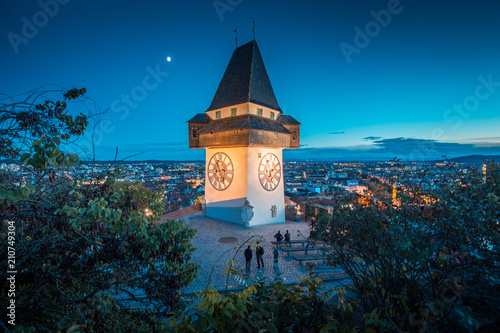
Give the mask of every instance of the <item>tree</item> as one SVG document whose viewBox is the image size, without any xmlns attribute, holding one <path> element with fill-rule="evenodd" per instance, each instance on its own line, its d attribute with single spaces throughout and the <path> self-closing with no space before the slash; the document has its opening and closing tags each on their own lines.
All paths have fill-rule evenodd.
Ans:
<svg viewBox="0 0 500 333">
<path fill-rule="evenodd" d="M 337 204 L 333 217 L 329 220 L 318 220 L 315 225 L 317 239 L 331 246 L 331 263 L 340 267 L 349 275 L 352 282 L 351 286 L 341 291 L 340 303 L 344 306 L 343 317 L 350 320 L 351 325 L 358 325 L 365 331 L 415 331 L 436 332 L 453 330 L 461 332 L 476 331 L 498 331 L 500 324 L 500 272 L 499 268 L 500 176 L 497 166 L 490 164 L 486 179 L 476 171 L 468 171 L 450 163 L 444 171 L 422 170 L 418 175 L 404 174 L 400 179 L 399 199 L 402 205 L 394 206 L 372 202 L 369 206 L 358 204 L 355 196 Z M 425 202 L 434 202 L 434 207 L 426 207 Z"/>
<path fill-rule="evenodd" d="M 194 248 L 191 243 L 195 230 L 184 227 L 179 220 L 158 224 L 162 214 L 162 191 L 153 194 L 144 190 L 140 184 L 132 183 L 126 186 L 115 181 L 122 169 L 111 167 L 88 182 L 68 177 L 61 171 L 79 161 L 78 155 L 70 151 L 68 144 L 83 133 L 88 123 L 87 114 L 71 115 L 66 103 L 81 100 L 86 89 L 72 89 L 62 92 L 61 98 L 54 97 L 55 91 L 36 91 L 20 101 L 5 98 L 0 105 L 0 157 L 7 159 L 20 170 L 3 172 L 0 176 L 0 218 L 3 222 L 0 250 L 6 254 L 8 248 L 15 248 L 16 289 L 15 294 L 16 315 L 15 330 L 31 327 L 43 331 L 62 330 L 111 331 L 157 330 L 163 325 L 160 319 L 178 303 L 180 289 L 190 283 L 196 276 L 197 266 L 189 261 Z M 3 269 L 0 274 L 2 299 L 8 299 L 7 273 Z M 2 319 L 7 318 L 6 307 L 2 306 Z M 2 256 L 2 266 L 7 268 L 7 259 Z"/>
<path fill-rule="evenodd" d="M 114 184 L 115 188 L 119 190 L 122 189 L 128 194 L 124 199 L 125 200 L 124 205 L 128 207 L 132 206 L 134 209 L 146 211 L 148 209 L 149 204 L 154 197 L 154 193 L 149 189 L 144 186 L 139 182 L 119 181 Z"/>
<path fill-rule="evenodd" d="M 338 332 L 342 326 L 332 317 L 332 304 L 328 302 L 332 296 L 332 290 L 325 290 L 320 279 L 308 277 L 296 285 L 287 286 L 278 280 L 267 283 L 263 280 L 253 282 L 240 293 L 218 292 L 212 287 L 207 289 L 200 293 L 197 307 L 174 313 L 167 323 L 169 330 L 176 332 L 329 332 Z"/>
</svg>

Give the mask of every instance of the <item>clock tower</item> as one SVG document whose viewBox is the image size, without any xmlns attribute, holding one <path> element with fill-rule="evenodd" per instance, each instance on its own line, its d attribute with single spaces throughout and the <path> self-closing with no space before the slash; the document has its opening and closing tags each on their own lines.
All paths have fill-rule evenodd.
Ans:
<svg viewBox="0 0 500 333">
<path fill-rule="evenodd" d="M 207 111 L 196 115 L 188 121 L 189 137 L 189 148 L 206 150 L 205 195 L 207 216 L 221 220 L 244 225 L 258 225 L 285 222 L 284 175 L 282 156 L 283 149 L 298 149 L 300 145 L 300 123 L 288 115 L 283 115 L 275 96 L 257 44 L 255 40 L 235 49 L 233 54 L 211 104 Z"/>
</svg>

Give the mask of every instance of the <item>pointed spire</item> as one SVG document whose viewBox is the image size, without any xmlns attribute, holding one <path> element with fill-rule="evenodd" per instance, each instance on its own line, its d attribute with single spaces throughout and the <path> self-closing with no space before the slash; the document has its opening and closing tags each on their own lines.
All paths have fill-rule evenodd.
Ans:
<svg viewBox="0 0 500 333">
<path fill-rule="evenodd" d="M 253 103 L 279 111 L 281 111 L 276 98 L 261 55 L 256 41 L 252 41 L 239 47 L 235 50 L 229 63 L 208 111 L 248 102 Z"/>
</svg>

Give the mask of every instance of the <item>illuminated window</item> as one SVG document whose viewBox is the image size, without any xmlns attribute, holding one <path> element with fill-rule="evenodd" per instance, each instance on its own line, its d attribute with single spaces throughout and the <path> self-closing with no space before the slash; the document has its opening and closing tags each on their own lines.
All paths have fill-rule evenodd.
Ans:
<svg viewBox="0 0 500 333">
<path fill-rule="evenodd" d="M 231 111 L 231 116 L 233 117 L 237 115 L 237 108 L 232 108 Z"/>
<path fill-rule="evenodd" d="M 257 111 L 257 115 L 262 117 L 263 115 L 263 109 L 262 108 L 258 108 Z"/>
<path fill-rule="evenodd" d="M 221 111 L 216 111 L 216 119 L 220 119 L 221 117 Z"/>
<path fill-rule="evenodd" d="M 275 118 L 275 113 L 274 112 L 270 112 L 270 119 L 274 120 Z"/>
</svg>

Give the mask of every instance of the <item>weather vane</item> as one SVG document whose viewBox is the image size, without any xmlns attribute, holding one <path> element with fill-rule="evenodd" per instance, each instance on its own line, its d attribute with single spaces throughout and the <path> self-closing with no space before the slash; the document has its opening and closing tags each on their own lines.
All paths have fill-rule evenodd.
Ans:
<svg viewBox="0 0 500 333">
<path fill-rule="evenodd" d="M 236 48 L 235 46 L 236 50 L 238 46 L 237 45 L 237 39 L 238 41 L 237 36 L 237 28 L 234 30 L 235 34 L 235 44 Z"/>
<path fill-rule="evenodd" d="M 253 19 L 253 38 L 255 42 L 255 31 L 256 33 L 255 24 L 255 19 Z"/>
</svg>

